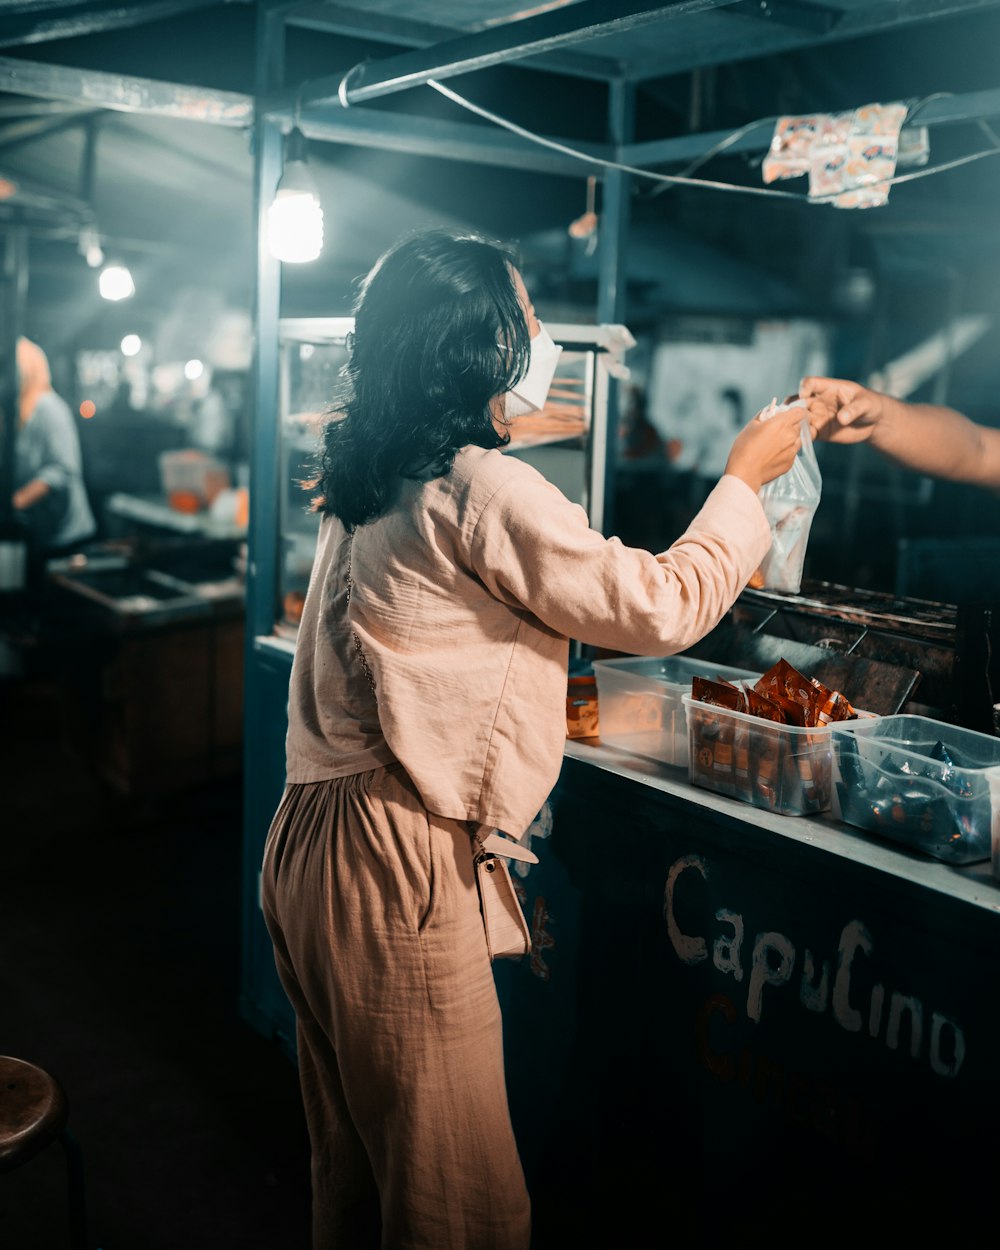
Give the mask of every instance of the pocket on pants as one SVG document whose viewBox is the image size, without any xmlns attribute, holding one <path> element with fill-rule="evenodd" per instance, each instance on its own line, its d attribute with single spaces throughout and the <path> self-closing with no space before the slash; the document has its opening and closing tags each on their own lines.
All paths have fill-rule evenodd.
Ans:
<svg viewBox="0 0 1000 1250">
<path fill-rule="evenodd" d="M 396 888 L 400 893 L 401 913 L 418 934 L 422 934 L 433 924 L 439 903 L 441 866 L 440 833 L 426 809 L 410 777 L 400 765 L 394 765 L 381 775 L 373 795 L 382 807 L 388 841 L 385 845 L 385 855 L 395 860 L 397 880 Z"/>
</svg>

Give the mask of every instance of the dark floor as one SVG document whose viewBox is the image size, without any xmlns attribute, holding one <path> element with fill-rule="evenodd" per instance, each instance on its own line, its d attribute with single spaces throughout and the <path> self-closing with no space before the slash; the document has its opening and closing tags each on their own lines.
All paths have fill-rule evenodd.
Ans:
<svg viewBox="0 0 1000 1250">
<path fill-rule="evenodd" d="M 57 693 L 43 683 L 0 681 L 0 1052 L 41 1064 L 59 1080 L 69 1097 L 71 1122 L 85 1161 L 91 1247 L 110 1250 L 306 1250 L 309 1218 L 308 1148 L 294 1067 L 286 1056 L 242 1019 L 239 1010 L 240 947 L 241 783 L 238 776 L 158 800 L 122 801 L 104 789 L 60 726 Z M 0 1176 L 0 1245 L 15 1250 L 63 1250 L 67 1242 L 61 1153 L 54 1146 L 20 1169 Z"/>
</svg>

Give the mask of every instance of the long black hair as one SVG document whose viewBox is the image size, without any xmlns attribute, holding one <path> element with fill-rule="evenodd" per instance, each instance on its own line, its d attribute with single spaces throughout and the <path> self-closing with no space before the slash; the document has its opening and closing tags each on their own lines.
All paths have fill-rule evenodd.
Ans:
<svg viewBox="0 0 1000 1250">
<path fill-rule="evenodd" d="M 527 368 L 530 342 L 526 318 L 515 288 L 512 253 L 502 245 L 475 235 L 433 230 L 407 236 L 385 252 L 363 281 L 354 311 L 355 323 L 349 358 L 341 373 L 341 390 L 323 434 L 315 507 L 339 517 L 348 530 L 379 517 L 392 503 L 400 478 L 430 478 L 450 472 L 457 451 L 467 445 L 495 448 L 509 441 L 494 426 L 489 402 L 515 385 Z"/>
</svg>

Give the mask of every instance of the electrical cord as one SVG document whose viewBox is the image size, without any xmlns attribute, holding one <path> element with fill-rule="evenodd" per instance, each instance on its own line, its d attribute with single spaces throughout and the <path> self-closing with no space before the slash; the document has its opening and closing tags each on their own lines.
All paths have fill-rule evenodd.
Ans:
<svg viewBox="0 0 1000 1250">
<path fill-rule="evenodd" d="M 828 204 L 839 199 L 843 191 L 820 196 L 804 195 L 772 188 L 752 187 L 712 180 L 691 178 L 685 174 L 668 175 L 591 155 L 555 140 L 537 134 L 472 102 L 435 80 L 429 79 L 427 85 L 465 109 L 527 140 L 590 164 L 631 174 L 667 185 L 679 185 L 791 200 L 809 204 Z M 887 187 L 929 176 L 965 165 L 989 156 L 1000 155 L 1000 140 L 996 146 L 935 166 L 881 180 L 872 186 Z M 755 121 L 733 133 L 695 163 L 696 168 L 735 141 L 750 128 L 760 123 Z M 937 93 L 921 100 L 915 107 L 918 111 L 932 99 L 947 96 L 952 93 Z M 997 138 L 987 125 L 991 137 Z M 907 116 L 912 117 L 912 108 Z"/>
<path fill-rule="evenodd" d="M 466 109 L 532 142 L 589 163 L 651 179 L 658 182 L 711 188 L 726 191 L 797 200 L 807 198 L 795 193 L 768 188 L 746 187 L 733 184 L 690 178 L 680 175 L 666 175 L 591 155 L 554 140 L 536 134 L 473 103 L 435 80 L 428 79 L 427 85 Z"/>
<path fill-rule="evenodd" d="M 680 176 L 686 178 L 718 155 L 750 131 L 765 123 L 757 120 L 740 127 L 695 160 L 682 170 Z M 667 184 L 661 184 L 653 189 L 649 194 L 648 198 L 653 198 L 669 188 Z"/>
</svg>

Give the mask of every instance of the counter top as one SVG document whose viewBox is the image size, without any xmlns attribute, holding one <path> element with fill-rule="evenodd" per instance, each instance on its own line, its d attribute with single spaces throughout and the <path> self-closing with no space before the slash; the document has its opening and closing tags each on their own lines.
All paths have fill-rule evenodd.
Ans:
<svg viewBox="0 0 1000 1250">
<path fill-rule="evenodd" d="M 1000 882 L 993 877 L 989 861 L 960 866 L 948 865 L 873 836 L 833 818 L 829 813 L 805 817 L 784 816 L 691 785 L 685 769 L 657 763 L 590 739 L 566 739 L 564 757 L 628 780 L 675 800 L 691 810 L 709 811 L 734 825 L 753 825 L 799 846 L 815 848 L 993 913 L 1000 913 Z M 295 651 L 294 642 L 272 636 L 255 638 L 255 650 L 290 666 Z"/>
<path fill-rule="evenodd" d="M 833 818 L 829 813 L 805 817 L 784 816 L 691 785 L 685 769 L 662 765 L 593 740 L 579 739 L 566 741 L 565 757 L 629 780 L 681 802 L 688 808 L 706 810 L 735 824 L 750 824 L 793 843 L 818 849 L 995 913 L 1000 913 L 1000 882 L 993 877 L 989 861 L 960 866 L 948 865 L 877 838 Z"/>
<path fill-rule="evenodd" d="M 106 510 L 117 516 L 146 525 L 188 534 L 225 539 L 246 537 L 246 527 L 218 521 L 207 511 L 191 514 L 180 512 L 170 506 L 166 499 L 161 496 L 141 496 L 118 492 L 109 496 L 105 503 Z"/>
</svg>

